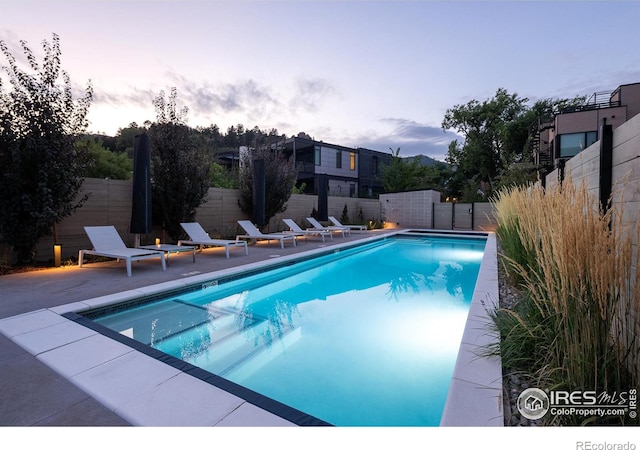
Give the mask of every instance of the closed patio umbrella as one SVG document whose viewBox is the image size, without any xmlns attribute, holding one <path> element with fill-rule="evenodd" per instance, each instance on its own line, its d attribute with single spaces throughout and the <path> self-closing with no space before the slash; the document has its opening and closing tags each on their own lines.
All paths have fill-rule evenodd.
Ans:
<svg viewBox="0 0 640 450">
<path fill-rule="evenodd" d="M 135 137 L 134 150 L 134 155 L 132 204 L 130 228 L 130 232 L 135 234 L 135 245 L 137 248 L 140 244 L 140 234 L 147 234 L 151 232 L 152 226 L 152 211 L 151 206 L 152 202 L 151 189 L 150 160 L 150 148 L 148 136 L 144 133 Z"/>
</svg>

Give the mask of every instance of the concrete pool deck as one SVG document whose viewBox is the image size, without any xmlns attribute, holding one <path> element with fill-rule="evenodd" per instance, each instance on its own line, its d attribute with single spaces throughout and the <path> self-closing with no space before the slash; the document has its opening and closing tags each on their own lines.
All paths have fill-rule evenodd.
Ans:
<svg viewBox="0 0 640 450">
<path fill-rule="evenodd" d="M 123 262 L 89 263 L 82 268 L 72 266 L 0 277 L 0 380 L 4 388 L 0 391 L 0 426 L 289 426 L 293 424 L 224 391 L 65 318 L 61 314 L 82 310 L 165 288 L 183 286 L 208 278 L 211 272 L 233 272 L 240 266 L 251 268 L 294 257 L 303 252 L 323 251 L 330 247 L 367 239 L 399 230 L 385 230 L 334 238 L 325 242 L 312 238 L 300 241 L 296 247 L 262 243 L 250 247 L 249 255 L 232 250 L 230 259 L 224 258 L 224 249 L 207 249 L 192 262 L 190 254 L 171 255 L 171 265 L 163 273 L 157 261 L 149 260 L 133 264 L 133 277 L 127 277 Z M 501 368 L 499 358 L 478 358 L 477 350 L 496 337 L 488 333 L 485 307 L 498 300 L 497 260 L 494 234 L 489 234 L 487 245 L 441 425 L 446 426 L 503 426 Z M 188 399 L 190 408 L 175 408 Z"/>
</svg>

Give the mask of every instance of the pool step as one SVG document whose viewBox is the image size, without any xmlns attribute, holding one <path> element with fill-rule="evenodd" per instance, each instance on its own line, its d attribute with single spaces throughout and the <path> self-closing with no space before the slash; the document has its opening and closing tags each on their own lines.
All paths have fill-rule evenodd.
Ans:
<svg viewBox="0 0 640 450">
<path fill-rule="evenodd" d="M 206 351 L 214 343 L 226 340 L 238 333 L 238 326 L 235 315 L 228 313 L 221 313 L 215 317 L 208 320 L 203 320 L 199 323 L 195 324 L 189 324 L 175 329 L 172 333 L 167 335 L 162 339 L 155 342 L 152 346 L 164 352 L 186 360 Z"/>
<path fill-rule="evenodd" d="M 293 329 L 281 323 L 275 326 L 266 319 L 239 316 L 228 313 L 220 316 L 209 323 L 203 323 L 174 334 L 153 346 L 158 349 L 218 375 L 224 376 L 229 373 L 244 374 L 249 374 L 283 352 L 289 346 L 298 340 L 301 334 L 299 329 Z"/>
<path fill-rule="evenodd" d="M 175 335 L 183 333 L 188 330 L 202 325 L 213 319 L 214 322 L 229 314 L 223 311 L 214 311 L 208 308 L 183 302 L 178 299 L 168 302 L 140 307 L 130 312 L 125 317 L 117 314 L 103 318 L 93 319 L 98 323 L 139 341 L 155 347 L 158 343 Z"/>
<path fill-rule="evenodd" d="M 274 330 L 272 326 L 267 320 L 263 320 L 231 336 L 216 342 L 212 342 L 208 349 L 189 359 L 188 362 L 216 374 L 226 377 L 233 372 L 237 372 L 239 368 L 246 367 L 250 363 L 254 366 L 260 360 L 263 364 L 270 360 L 269 354 L 274 356 L 282 352 L 293 340 L 289 337 L 292 333 L 292 329 L 288 328 L 282 331 L 280 335 L 274 338 L 272 336 Z"/>
<path fill-rule="evenodd" d="M 302 331 L 300 327 L 289 330 L 276 342 L 269 346 L 262 346 L 258 348 L 247 358 L 230 367 L 220 375 L 234 382 L 240 384 L 270 362 L 285 353 L 289 347 L 299 341 L 302 335 Z"/>
</svg>

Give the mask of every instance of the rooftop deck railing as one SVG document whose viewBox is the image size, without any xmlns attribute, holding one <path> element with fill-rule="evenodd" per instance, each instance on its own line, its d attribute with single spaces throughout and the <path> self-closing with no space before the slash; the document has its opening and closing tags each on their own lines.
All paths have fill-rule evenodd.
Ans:
<svg viewBox="0 0 640 450">
<path fill-rule="evenodd" d="M 559 114 L 569 113 L 582 111 L 621 106 L 621 102 L 618 100 L 611 100 L 613 91 L 602 91 L 600 92 L 596 92 L 591 95 L 584 104 L 574 106 L 560 110 Z"/>
</svg>

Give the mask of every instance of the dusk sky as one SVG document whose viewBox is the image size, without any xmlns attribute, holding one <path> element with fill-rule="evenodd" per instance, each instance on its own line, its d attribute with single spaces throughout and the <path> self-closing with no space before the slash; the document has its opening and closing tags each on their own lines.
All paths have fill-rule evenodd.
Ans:
<svg viewBox="0 0 640 450">
<path fill-rule="evenodd" d="M 533 101 L 546 98 L 568 98 L 612 90 L 622 84 L 640 82 L 639 31 L 640 3 L 631 1 L 570 2 L 390 1 L 156 1 L 80 1 L 0 0 L 0 37 L 17 57 L 22 55 L 19 40 L 26 40 L 30 48 L 41 55 L 41 41 L 60 35 L 63 66 L 80 92 L 90 79 L 95 92 L 89 115 L 90 131 L 114 135 L 132 122 L 155 121 L 153 98 L 176 87 L 179 105 L 189 107 L 188 124 L 195 127 L 217 124 L 224 133 L 230 125 L 243 124 L 246 128 L 275 129 L 289 136 L 304 131 L 317 140 L 350 147 L 364 147 L 385 152 L 401 147 L 401 157 L 421 153 L 443 161 L 449 142 L 458 136 L 440 127 L 446 110 L 472 100 L 487 101 L 501 88 Z"/>
</svg>

